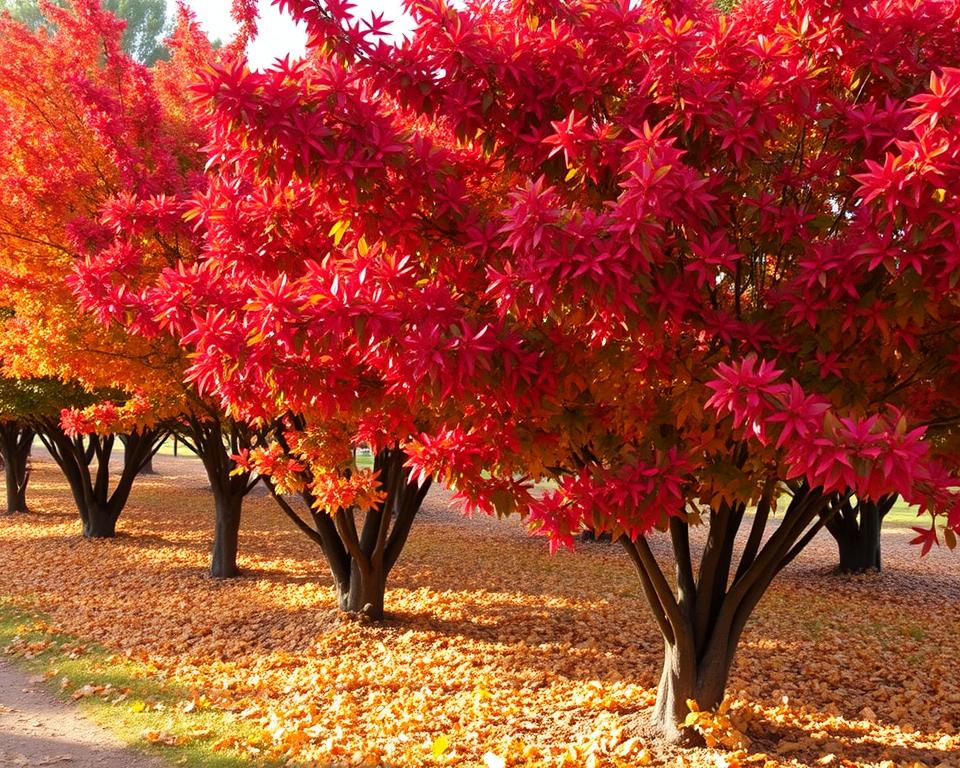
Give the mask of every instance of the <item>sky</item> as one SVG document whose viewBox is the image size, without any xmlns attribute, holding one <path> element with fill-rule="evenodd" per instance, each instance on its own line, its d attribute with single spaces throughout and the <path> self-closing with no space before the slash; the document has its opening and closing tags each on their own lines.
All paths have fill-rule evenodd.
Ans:
<svg viewBox="0 0 960 768">
<path fill-rule="evenodd" d="M 306 36 L 304 29 L 295 25 L 288 15 L 280 13 L 269 0 L 259 0 L 260 16 L 258 37 L 252 43 L 248 52 L 250 66 L 254 69 L 263 69 L 270 66 L 274 60 L 289 54 L 293 57 L 301 55 L 304 51 Z M 187 0 L 187 4 L 192 10 L 210 38 L 227 42 L 235 33 L 237 26 L 230 17 L 231 0 Z M 404 19 L 401 0 L 355 0 L 357 7 L 354 13 L 366 18 L 373 11 L 384 14 L 385 19 Z M 400 33 L 409 28 L 409 21 L 399 24 L 396 31 Z M 167 0 L 172 13 L 176 0 Z"/>
</svg>

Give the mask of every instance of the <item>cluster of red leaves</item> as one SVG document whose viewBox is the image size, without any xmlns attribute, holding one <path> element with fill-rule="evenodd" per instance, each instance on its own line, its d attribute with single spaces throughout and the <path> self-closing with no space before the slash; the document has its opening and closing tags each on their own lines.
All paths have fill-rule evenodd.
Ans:
<svg viewBox="0 0 960 768">
<path fill-rule="evenodd" d="M 450 6 L 441 0 L 411 4 L 416 31 L 402 42 L 386 43 L 382 17 L 355 18 L 350 2 L 279 2 L 308 25 L 309 55 L 252 73 L 238 56 L 204 70 L 194 92 L 210 155 L 206 186 L 192 198 L 123 205 L 129 218 L 146 205 L 161 223 L 184 212 L 203 235 L 202 258 L 162 271 L 150 286 L 145 320 L 172 329 L 195 354 L 188 379 L 236 415 L 265 423 L 294 412 L 325 445 L 405 446 L 416 474 L 437 476 L 480 510 L 529 513 L 560 544 L 582 524 L 636 536 L 684 511 L 688 501 L 751 503 L 771 481 L 805 477 L 811 485 L 870 496 L 899 492 L 957 529 L 956 369 L 960 144 L 957 140 L 960 2 L 895 0 L 871 5 L 748 0 L 727 16 L 707 0 L 631 4 L 620 1 Z M 270 458 L 342 476 L 325 489 L 331 503 L 377 492 L 375 478 L 344 477 L 342 460 L 293 448 Z M 105 253 L 95 283 L 122 272 L 132 254 L 127 245 Z M 557 491 L 539 496 L 533 481 L 557 479 Z M 93 304 L 131 307 L 115 296 L 87 297 Z M 933 523 L 921 536 L 925 549 L 938 539 Z"/>
<path fill-rule="evenodd" d="M 129 659 L 156 684 L 186 691 L 181 707 L 222 711 L 259 734 L 253 741 L 229 729 L 214 734 L 166 731 L 144 735 L 150 741 L 203 739 L 261 762 L 267 757 L 325 764 L 492 765 L 532 768 L 624 768 L 637 765 L 736 766 L 948 766 L 960 743 L 954 713 L 960 700 L 960 688 L 951 666 L 960 650 L 952 616 L 941 607 L 959 596 L 957 561 L 943 552 L 919 562 L 900 528 L 884 534 L 885 576 L 852 580 L 824 574 L 821 562 L 833 552 L 830 538 L 821 539 L 785 573 L 749 628 L 732 674 L 730 710 L 698 721 L 717 748 L 677 751 L 648 739 L 636 725 L 654 699 L 662 643 L 653 620 L 637 608 L 635 576 L 618 552 L 587 545 L 577 556 L 550 556 L 517 525 L 448 515 L 443 496 L 433 498 L 391 585 L 392 618 L 380 626 L 339 620 L 330 605 L 331 583 L 312 548 L 263 495 L 252 500 L 240 564 L 250 577 L 226 583 L 204 577 L 208 546 L 202 471 L 196 462 L 160 459 L 164 476 L 138 484 L 126 515 L 127 537 L 77 548 L 68 489 L 51 464 L 39 461 L 33 487 L 40 514 L 0 521 L 0 556 L 6 562 L 30 562 L 30 569 L 0 571 L 0 592 L 48 611 L 54 628 L 78 638 L 62 652 L 76 657 L 92 641 Z M 115 696 L 75 679 L 67 683 L 74 696 Z M 151 707 L 151 702 L 118 700 L 126 718 Z M 43 648 L 14 645 L 9 652 L 31 655 Z M 88 574 L 95 571 L 107 589 L 92 589 Z M 750 740 L 749 758 L 736 744 Z"/>
<path fill-rule="evenodd" d="M 152 427 L 159 410 L 156 403 L 147 398 L 142 391 L 135 391 L 130 397 L 119 405 L 109 400 L 103 401 L 84 408 L 64 409 L 61 413 L 60 423 L 65 433 L 72 437 L 91 434 L 105 436 L 111 434 L 125 434 L 143 426 Z"/>
</svg>

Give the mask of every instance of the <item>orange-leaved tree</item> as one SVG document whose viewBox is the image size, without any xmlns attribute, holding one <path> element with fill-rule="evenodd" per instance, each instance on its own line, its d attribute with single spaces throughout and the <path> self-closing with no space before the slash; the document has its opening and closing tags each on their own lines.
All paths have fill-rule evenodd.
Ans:
<svg viewBox="0 0 960 768">
<path fill-rule="evenodd" d="M 65 8 L 44 6 L 51 28 L 33 32 L 9 18 L 0 19 L 0 112 L 9 130 L 3 135 L 0 165 L 0 306 L 10 308 L 0 346 L 8 374 L 19 378 L 53 377 L 94 390 L 114 389 L 116 406 L 108 402 L 82 412 L 69 412 L 64 420 L 49 418 L 39 425 L 40 436 L 69 479 L 89 536 L 111 536 L 136 474 L 160 444 L 168 419 L 179 428 L 185 423 L 201 424 L 206 440 L 194 439 L 215 454 L 219 481 L 214 490 L 236 491 L 230 480 L 229 439 L 225 440 L 218 415 L 181 383 L 185 359 L 174 339 L 164 335 L 136 332 L 149 318 L 125 317 L 129 324 L 105 323 L 78 302 L 75 270 L 88 255 L 108 250 L 117 271 L 153 268 L 141 252 L 174 259 L 179 245 L 177 235 L 161 227 L 142 235 L 141 250 L 113 248 L 113 221 L 102 213 L 110 201 L 138 198 L 154 200 L 199 188 L 204 178 L 198 160 L 202 136 L 195 129 L 180 87 L 188 72 L 200 65 L 209 46 L 193 28 L 174 35 L 174 59 L 148 71 L 121 50 L 122 24 L 91 0 L 81 0 Z M 124 469 L 110 491 L 109 461 L 117 428 L 125 430 Z M 221 575 L 233 575 L 236 566 L 227 562 Z"/>
<path fill-rule="evenodd" d="M 205 188 L 201 147 L 208 141 L 183 86 L 219 55 L 185 9 L 181 7 L 174 32 L 167 42 L 172 57 L 147 72 L 123 55 L 116 64 L 138 83 L 138 107 L 119 89 L 93 100 L 81 92 L 79 98 L 83 107 L 105 110 L 112 130 L 124 130 L 125 150 L 114 160 L 117 167 L 131 170 L 98 199 L 97 237 L 78 253 L 66 281 L 84 311 L 90 311 L 102 326 L 120 334 L 130 345 L 147 344 L 168 354 L 163 393 L 176 395 L 164 412 L 175 415 L 163 424 L 201 458 L 210 483 L 214 502 L 215 526 L 211 571 L 218 578 L 238 575 L 237 558 L 239 528 L 243 501 L 257 480 L 238 474 L 232 456 L 249 449 L 258 440 L 258 432 L 220 409 L 209 399 L 201 398 L 194 387 L 184 383 L 184 356 L 177 351 L 181 327 L 170 323 L 169 306 L 155 283 L 164 272 L 180 273 L 197 259 L 204 233 L 184 220 L 185 202 Z M 94 415 L 93 421 L 80 420 L 79 427 L 87 431 L 106 428 Z M 114 34 L 101 25 L 92 31 L 100 35 Z M 77 14 L 86 13 L 83 3 L 76 4 Z M 108 134 L 100 133 L 100 142 L 108 142 Z"/>
</svg>

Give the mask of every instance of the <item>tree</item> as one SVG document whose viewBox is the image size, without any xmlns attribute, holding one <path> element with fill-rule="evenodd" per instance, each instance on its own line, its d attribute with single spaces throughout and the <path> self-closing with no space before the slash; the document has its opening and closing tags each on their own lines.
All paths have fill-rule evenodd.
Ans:
<svg viewBox="0 0 960 768">
<path fill-rule="evenodd" d="M 367 86 L 352 78 L 343 84 L 342 135 L 325 137 L 324 95 L 337 75 L 305 64 L 283 64 L 280 72 L 260 75 L 227 58 L 196 90 L 211 109 L 208 121 L 216 170 L 188 216 L 206 235 L 201 259 L 162 273 L 155 296 L 167 308 L 162 317 L 195 355 L 189 377 L 205 395 L 217 398 L 224 410 L 252 424 L 273 428 L 273 442 L 249 453 L 243 461 L 252 470 L 267 478 L 283 510 L 321 547 L 336 582 L 340 608 L 382 618 L 387 575 L 399 557 L 432 479 L 425 474 L 414 484 L 403 446 L 409 439 L 463 408 L 456 399 L 420 398 L 407 382 L 425 371 L 434 353 L 460 357 L 461 374 L 470 369 L 472 350 L 489 344 L 481 329 L 462 324 L 449 296 L 420 281 L 425 272 L 410 267 L 409 252 L 431 250 L 447 273 L 455 268 L 441 242 L 433 243 L 447 216 L 421 217 L 421 203 L 433 207 L 425 184 L 397 186 L 390 167 L 396 164 L 455 193 L 461 171 L 477 176 L 488 166 L 472 153 L 461 155 L 450 136 L 434 142 L 421 130 L 410 140 L 400 135 L 409 127 L 365 99 Z M 365 188 L 359 192 L 353 178 L 313 172 L 326 153 L 339 154 L 366 176 Z M 356 465 L 355 450 L 368 446 L 375 456 L 373 469 Z M 461 273 L 474 295 L 484 273 L 475 269 Z M 310 508 L 305 517 L 292 506 L 292 494 L 301 495 Z M 414 315 L 422 321 L 415 338 L 407 338 L 405 328 Z M 395 354 L 400 378 L 383 369 L 383 362 Z M 452 325 L 460 341 L 440 340 Z M 442 383 L 419 382 L 440 394 Z M 371 342 L 385 341 L 371 358 Z"/>
<path fill-rule="evenodd" d="M 858 5 L 821 2 L 747 2 L 723 16 L 708 2 L 479 4 L 456 10 L 440 0 L 416 4 L 414 36 L 393 46 L 380 43 L 383 21 L 354 19 L 346 2 L 285 1 L 312 32 L 313 60 L 257 77 L 229 70 L 201 93 L 216 102 L 222 124 L 215 156 L 221 169 L 262 165 L 327 209 L 345 200 L 341 216 L 328 214 L 330 240 L 311 248 L 321 262 L 290 274 L 299 243 L 314 242 L 289 215 L 285 197 L 266 192 L 254 223 L 275 250 L 251 248 L 250 280 L 274 269 L 247 321 L 297 353 L 311 344 L 317 315 L 329 311 L 342 326 L 353 320 L 357 293 L 394 288 L 380 276 L 401 252 L 414 296 L 447 299 L 435 324 L 381 302 L 366 312 L 357 342 L 379 374 L 418 403 L 440 397 L 452 420 L 406 440 L 409 462 L 421 476 L 439 475 L 484 511 L 523 512 L 560 546 L 585 525 L 621 539 L 664 638 L 665 660 L 653 720 L 668 738 L 687 739 L 688 700 L 710 709 L 720 704 L 741 632 L 772 580 L 853 495 L 875 501 L 895 493 L 920 506 L 931 523 L 916 530 L 924 552 L 942 537 L 952 545 L 959 524 L 955 439 L 928 428 L 957 414 L 958 153 L 960 78 L 956 3 Z M 288 383 L 272 365 L 254 374 L 236 336 L 231 350 L 205 350 L 196 366 L 239 401 L 253 402 L 267 372 Z M 242 180 L 228 177 L 219 213 L 232 237 L 240 229 Z M 670 536 L 670 563 L 658 563 L 647 539 L 657 529 Z M 709 527 L 698 568 L 688 530 L 699 523 Z M 559 489 L 537 496 L 531 481 L 554 477 Z M 242 376 L 208 373 L 239 359 Z M 445 162 L 457 163 L 456 183 L 439 173 Z M 739 558 L 734 544 L 742 527 L 748 530 Z M 225 246 L 210 257 L 233 266 Z M 497 169 L 494 180 L 467 157 Z"/>
<path fill-rule="evenodd" d="M 102 7 L 125 22 L 122 41 L 123 49 L 139 62 L 147 66 L 168 58 L 170 54 L 164 42 L 171 31 L 168 18 L 166 0 L 102 0 Z M 5 0 L 2 6 L 13 18 L 34 30 L 42 26 L 49 29 L 53 26 L 49 18 L 45 16 L 37 0 Z M 59 7 L 68 7 L 68 0 L 53 0 Z"/>
<path fill-rule="evenodd" d="M 262 449 L 250 457 L 249 468 L 263 473 L 276 502 L 297 527 L 320 547 L 334 580 L 338 608 L 343 612 L 362 614 L 375 621 L 384 618 L 385 593 L 388 576 L 398 560 L 432 482 L 429 478 L 414 484 L 408 467 L 404 466 L 407 456 L 399 447 L 378 449 L 374 455 L 373 470 L 368 480 L 357 467 L 355 460 L 335 471 L 318 475 L 313 468 L 324 465 L 308 452 L 303 462 L 284 460 L 284 455 L 289 453 L 291 440 L 301 441 L 310 433 L 303 418 L 290 417 L 297 430 L 280 436 L 276 446 L 282 450 Z M 300 495 L 306 506 L 306 519 L 285 496 L 292 492 Z"/>
<path fill-rule="evenodd" d="M 125 468 L 113 494 L 108 493 L 109 457 L 115 437 L 102 430 L 88 437 L 60 425 L 60 408 L 34 421 L 39 435 L 69 479 L 87 536 L 113 535 L 117 517 L 129 493 L 129 471 L 151 455 L 160 436 L 150 428 L 164 413 L 146 413 L 145 403 L 176 405 L 179 384 L 178 350 L 103 329 L 90 314 L 80 311 L 69 284 L 75 261 L 104 235 L 98 208 L 110 190 L 127 183 L 146 182 L 146 176 L 136 172 L 149 164 L 150 183 L 162 184 L 176 166 L 159 151 L 156 101 L 152 96 L 147 71 L 123 55 L 119 46 L 122 24 L 92 2 L 77 5 L 77 13 L 51 6 L 47 11 L 54 33 L 34 33 L 9 18 L 0 19 L 0 106 L 6 127 L 0 173 L 0 305 L 12 310 L 4 317 L 0 348 L 7 375 L 27 381 L 39 378 L 61 380 L 68 389 L 89 394 L 59 407 L 88 406 L 94 393 L 109 393 L 112 400 L 126 401 L 136 390 L 135 409 L 121 414 L 131 430 Z M 117 409 L 108 401 L 103 406 L 101 424 Z M 96 475 L 89 473 L 96 458 Z"/>
<path fill-rule="evenodd" d="M 207 141 L 195 111 L 184 96 L 183 84 L 216 56 L 211 45 L 186 10 L 182 9 L 170 39 L 171 59 L 154 66 L 149 84 L 140 95 L 156 112 L 145 136 L 135 133 L 145 126 L 136 122 L 128 138 L 133 144 L 128 166 L 135 171 L 98 198 L 99 239 L 82 251 L 83 258 L 72 261 L 66 281 L 74 298 L 103 328 L 119 332 L 127 345 L 147 344 L 167 354 L 160 375 L 164 392 L 176 400 L 164 406 L 164 425 L 201 458 L 211 486 L 214 504 L 214 538 L 212 546 L 211 574 L 224 579 L 239 575 L 237 557 L 242 501 L 258 481 L 237 474 L 234 455 L 251 449 L 260 438 L 260 431 L 237 420 L 184 381 L 185 359 L 177 345 L 190 324 L 176 318 L 174 297 L 183 287 L 180 282 L 199 251 L 204 235 L 183 220 L 185 201 L 204 190 L 202 147 Z M 124 127 L 122 96 L 118 94 L 113 102 L 112 128 Z M 95 418 L 79 430 L 88 433 L 110 427 L 94 427 Z M 189 311 L 203 312 L 202 300 Z M 73 44 L 89 44 L 89 30 L 87 39 Z M 102 35 L 102 26 L 91 30 Z"/>
<path fill-rule="evenodd" d="M 179 194 L 189 195 L 203 186 L 201 146 L 205 141 L 181 87 L 211 52 L 204 36 L 184 16 L 171 41 L 174 57 L 148 71 L 121 51 L 121 24 L 91 0 L 63 8 L 48 8 L 51 34 L 33 33 L 10 19 L 0 21 L 0 108 L 11 131 L 3 139 L 4 158 L 0 164 L 0 278 L 0 305 L 16 309 L 6 320 L 0 344 L 10 375 L 26 379 L 40 375 L 75 383 L 90 392 L 111 392 L 104 402 L 68 412 L 62 425 L 59 411 L 40 423 L 41 437 L 69 479 L 87 536 L 112 536 L 136 475 L 154 453 L 170 421 L 182 432 L 185 424 L 201 425 L 192 443 L 202 451 L 207 470 L 217 466 L 217 482 L 212 484 L 216 514 L 229 510 L 236 520 L 215 530 L 233 540 L 215 540 L 214 576 L 236 576 L 236 528 L 239 508 L 235 496 L 249 485 L 230 481 L 231 421 L 215 412 L 182 382 L 186 356 L 147 311 L 118 318 L 108 307 L 92 313 L 77 297 L 108 294 L 119 284 L 114 272 L 127 276 L 154 274 L 193 249 L 195 241 L 176 210 L 171 216 L 165 201 Z M 126 444 L 123 468 L 111 490 L 109 459 L 118 433 Z M 87 255 L 109 259 L 82 271 Z M 210 434 L 207 425 L 212 419 L 219 426 Z"/>
<path fill-rule="evenodd" d="M 80 516 L 85 538 L 113 538 L 116 534 L 117 521 L 128 500 L 135 479 L 166 438 L 166 431 L 154 422 L 155 409 L 144 397 L 135 396 L 118 406 L 98 393 L 93 396 L 98 402 L 83 409 L 65 409 L 58 414 L 38 420 L 38 436 L 66 477 Z M 121 435 L 125 446 L 122 468 L 111 488 L 111 455 L 116 442 Z"/>
<path fill-rule="evenodd" d="M 119 409 L 108 400 L 109 392 L 89 392 L 77 386 L 50 379 L 19 380 L 0 376 L 0 449 L 5 463 L 8 512 L 26 511 L 26 486 L 29 478 L 27 461 L 34 436 L 39 437 L 63 472 L 68 482 L 82 522 L 84 535 L 93 538 L 115 536 L 116 522 L 129 494 L 136 474 L 163 439 L 163 432 L 151 428 L 144 417 L 151 412 L 151 406 L 136 397 Z M 128 445 L 120 475 L 112 490 L 110 480 L 110 457 L 116 433 L 120 433 Z M 96 434 L 94 424 L 82 425 L 86 418 L 96 419 L 101 431 Z"/>
</svg>

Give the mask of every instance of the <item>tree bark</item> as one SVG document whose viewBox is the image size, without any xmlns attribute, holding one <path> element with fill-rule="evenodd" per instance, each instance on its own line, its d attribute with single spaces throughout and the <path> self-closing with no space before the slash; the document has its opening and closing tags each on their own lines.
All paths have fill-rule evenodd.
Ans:
<svg viewBox="0 0 960 768">
<path fill-rule="evenodd" d="M 239 534 L 244 499 L 259 480 L 234 473 L 236 465 L 231 456 L 251 447 L 255 434 L 247 426 L 212 411 L 206 413 L 189 415 L 182 420 L 183 428 L 176 437 L 201 458 L 214 499 L 214 533 L 212 547 L 210 573 L 215 578 L 235 578 L 241 574 L 238 566 Z"/>
<path fill-rule="evenodd" d="M 724 647 L 717 647 L 700 660 L 682 648 L 683 644 L 665 643 L 663 665 L 657 691 L 656 703 L 651 718 L 658 731 L 670 742 L 691 745 L 698 743 L 696 735 L 682 726 L 690 710 L 687 702 L 693 699 L 701 710 L 714 710 L 722 703 L 731 665 L 727 660 L 728 656 L 732 661 L 732 653 Z"/>
<path fill-rule="evenodd" d="M 6 495 L 6 513 L 11 514 L 27 512 L 26 492 L 29 481 L 29 459 L 34 433 L 31 429 L 14 422 L 0 423 L 0 457 L 3 461 Z"/>
<path fill-rule="evenodd" d="M 243 495 L 218 492 L 215 488 L 214 492 L 215 508 L 215 530 L 212 550 L 211 575 L 216 578 L 233 578 L 239 576 L 240 572 L 237 563 Z"/>
<path fill-rule="evenodd" d="M 375 454 L 374 465 L 387 496 L 382 504 L 369 510 L 340 509 L 329 511 L 317 508 L 316 500 L 308 490 L 301 493 L 310 515 L 310 521 L 305 520 L 268 480 L 268 486 L 279 506 L 302 532 L 319 545 L 333 576 L 339 610 L 362 614 L 369 619 L 379 621 L 385 617 L 385 591 L 388 578 L 402 551 L 432 481 L 428 479 L 421 487 L 412 483 L 409 469 L 404 467 L 406 455 L 398 446 Z"/>
<path fill-rule="evenodd" d="M 85 538 L 92 539 L 114 538 L 116 534 L 116 526 L 119 515 L 115 515 L 108 505 L 104 506 L 93 504 L 87 508 L 86 519 L 83 520 L 83 534 Z"/>
<path fill-rule="evenodd" d="M 672 588 L 644 536 L 634 540 L 622 536 L 621 542 L 633 561 L 643 592 L 650 605 L 664 641 L 664 658 L 655 706 L 651 714 L 652 725 L 667 740 L 685 745 L 700 743 L 700 736 L 685 726 L 689 699 L 696 702 L 700 710 L 713 710 L 722 702 L 734 656 L 745 624 L 775 576 L 800 552 L 829 518 L 834 500 L 804 486 L 798 486 L 778 528 L 764 541 L 764 534 L 775 489 L 773 482 L 766 486 L 751 523 L 751 531 L 734 576 L 730 578 L 735 540 L 745 516 L 746 503 L 725 504 L 709 513 L 709 532 L 696 576 L 691 555 L 688 525 L 684 517 L 671 517 L 669 525 L 677 587 Z"/>
<path fill-rule="evenodd" d="M 361 613 L 375 620 L 381 620 L 384 616 L 386 576 L 382 568 L 374 568 L 366 573 L 361 569 L 358 562 L 354 561 L 351 564 L 351 573 L 349 583 L 338 586 L 338 603 L 341 611 L 352 613 Z"/>
<path fill-rule="evenodd" d="M 158 474 L 153 465 L 153 456 L 151 456 L 146 462 L 141 470 L 139 474 L 144 475 L 154 475 Z"/>
<path fill-rule="evenodd" d="M 826 525 L 829 532 L 837 542 L 839 555 L 839 572 L 844 573 L 862 573 L 872 570 L 881 571 L 881 532 L 883 520 L 896 501 L 897 495 L 883 496 L 879 501 L 859 500 L 855 503 L 847 501 Z"/>
</svg>

